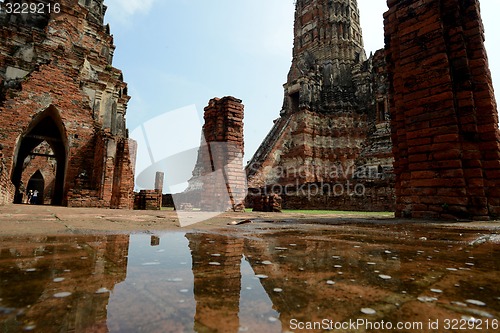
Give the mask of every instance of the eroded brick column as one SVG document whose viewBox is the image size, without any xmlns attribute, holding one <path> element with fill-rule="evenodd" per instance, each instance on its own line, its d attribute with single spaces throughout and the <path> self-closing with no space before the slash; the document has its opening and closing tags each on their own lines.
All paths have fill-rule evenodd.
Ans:
<svg viewBox="0 0 500 333">
<path fill-rule="evenodd" d="M 225 97 L 221 99 L 215 98 L 209 101 L 209 105 L 205 108 L 203 132 L 207 146 L 199 157 L 203 167 L 203 189 L 201 197 L 201 208 L 209 211 L 222 211 L 231 210 L 240 211 L 244 209 L 244 202 L 246 191 L 246 178 L 243 166 L 244 145 L 243 140 L 243 125 L 244 107 L 239 99 L 232 97 Z"/>
<path fill-rule="evenodd" d="M 420 218 L 470 218 L 479 219 L 497 217 L 500 212 L 500 149 L 497 111 L 484 43 L 484 31 L 481 19 L 478 0 L 388 0 L 389 11 L 385 15 L 386 53 L 391 84 L 392 139 L 394 145 L 397 205 L 397 216 Z"/>
</svg>

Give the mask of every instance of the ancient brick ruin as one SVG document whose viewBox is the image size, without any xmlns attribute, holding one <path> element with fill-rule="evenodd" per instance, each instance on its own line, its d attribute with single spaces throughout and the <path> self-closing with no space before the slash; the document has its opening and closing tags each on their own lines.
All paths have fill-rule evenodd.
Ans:
<svg viewBox="0 0 500 333">
<path fill-rule="evenodd" d="M 244 107 L 241 100 L 229 96 L 229 97 L 211 99 L 208 105 L 204 110 L 204 117 L 203 136 L 198 155 L 197 163 L 193 172 L 193 177 L 189 182 L 189 186 L 185 192 L 174 196 L 174 201 L 182 205 L 187 204 L 191 207 L 200 208 L 205 211 L 243 211 L 245 207 L 245 199 L 247 190 L 246 177 L 243 165 L 244 148 L 243 133 L 243 127 Z"/>
<path fill-rule="evenodd" d="M 25 191 L 36 186 L 43 191 L 41 203 L 83 207 L 131 208 L 133 203 L 133 164 L 129 154 L 136 149 L 133 143 L 129 142 L 125 121 L 126 110 L 129 99 L 121 71 L 111 66 L 115 47 L 108 26 L 103 23 L 106 7 L 101 0 L 60 0 L 60 11 L 52 9 L 41 14 L 9 14 L 2 10 L 0 20 L 0 204 L 22 202 Z"/>
<path fill-rule="evenodd" d="M 155 176 L 155 190 L 142 190 L 134 195 L 134 210 L 161 210 L 163 203 L 163 196 L 164 176 L 165 176 L 164 172 L 157 172 Z"/>
<path fill-rule="evenodd" d="M 367 59 L 365 55 L 357 5 L 356 1 L 338 0 L 297 0 L 296 4 L 293 58 L 287 82 L 284 86 L 285 94 L 283 108 L 272 129 L 246 168 L 251 193 L 256 197 L 277 193 L 281 195 L 284 208 L 319 209 L 390 210 L 394 208 L 394 197 L 388 99 L 386 66 L 383 51 L 379 51 Z"/>
<path fill-rule="evenodd" d="M 399 1 L 389 0 L 389 9 L 385 16 L 386 51 L 391 80 L 392 137 L 394 145 L 397 200 L 396 215 L 417 218 L 463 218 L 486 219 L 500 216 L 500 149 L 497 111 L 484 43 L 484 34 L 478 0 L 443 0 Z"/>
</svg>

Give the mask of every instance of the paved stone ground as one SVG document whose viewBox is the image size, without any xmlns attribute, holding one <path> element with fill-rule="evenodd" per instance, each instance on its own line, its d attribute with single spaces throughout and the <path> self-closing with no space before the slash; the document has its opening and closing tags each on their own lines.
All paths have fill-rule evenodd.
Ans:
<svg viewBox="0 0 500 333">
<path fill-rule="evenodd" d="M 72 208 L 48 206 L 13 205 L 0 206 L 0 235 L 58 234 L 65 233 L 126 232 L 147 232 L 177 230 L 185 229 L 180 227 L 176 212 L 172 211 L 138 211 L 85 208 Z M 450 222 L 445 222 L 418 220 L 403 220 L 393 218 L 389 215 L 358 213 L 347 214 L 343 213 L 337 213 L 312 215 L 293 213 L 249 213 L 225 213 L 205 221 L 188 226 L 188 229 L 195 230 L 238 229 L 232 223 L 247 220 L 259 222 L 289 222 L 303 224 L 306 229 L 310 226 L 319 224 L 332 225 L 360 224 L 371 223 L 388 224 L 411 223 L 430 223 L 434 226 L 441 226 L 446 229 L 453 228 L 461 229 L 466 228 L 496 231 L 500 229 L 500 221 Z M 186 217 L 194 217 L 200 213 L 193 212 Z"/>
</svg>

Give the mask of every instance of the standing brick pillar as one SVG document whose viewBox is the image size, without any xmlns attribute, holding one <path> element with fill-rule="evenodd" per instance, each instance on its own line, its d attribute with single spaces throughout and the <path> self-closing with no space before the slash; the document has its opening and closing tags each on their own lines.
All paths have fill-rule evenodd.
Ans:
<svg viewBox="0 0 500 333">
<path fill-rule="evenodd" d="M 239 99 L 232 97 L 225 97 L 221 99 L 215 98 L 209 101 L 209 105 L 205 108 L 203 133 L 206 141 L 206 148 L 199 157 L 202 166 L 203 182 L 203 188 L 201 196 L 201 209 L 209 211 L 224 211 L 228 210 L 239 211 L 244 210 L 244 201 L 246 194 L 246 177 L 243 167 L 244 144 L 243 139 L 243 125 L 244 107 Z"/>
<path fill-rule="evenodd" d="M 155 190 L 161 192 L 159 193 L 163 192 L 164 182 L 164 176 L 165 176 L 164 172 L 156 172 L 155 179 Z"/>
<path fill-rule="evenodd" d="M 389 11 L 385 15 L 386 56 L 390 75 L 392 141 L 394 145 L 397 205 L 397 217 L 430 218 L 461 218 L 484 219 L 498 217 L 500 212 L 500 140 L 497 111 L 484 43 L 484 33 L 478 0 L 388 0 Z"/>
</svg>

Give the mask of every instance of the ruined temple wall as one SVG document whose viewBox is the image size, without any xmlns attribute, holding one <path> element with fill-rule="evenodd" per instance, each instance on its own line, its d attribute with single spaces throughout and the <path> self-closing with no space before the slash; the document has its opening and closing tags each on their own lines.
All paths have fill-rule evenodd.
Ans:
<svg viewBox="0 0 500 333">
<path fill-rule="evenodd" d="M 2 152 L 0 149 L 0 205 L 5 205 L 13 202 L 14 198 L 15 188 L 10 179 L 10 176 L 2 157 Z"/>
<path fill-rule="evenodd" d="M 121 138 L 118 146 L 116 164 L 115 168 L 119 171 L 115 175 L 115 183 L 113 189 L 113 197 L 114 199 L 111 204 L 112 208 L 123 209 L 133 209 L 134 195 L 133 189 L 134 185 L 135 164 L 131 155 L 136 146 L 136 142 L 132 140 L 124 138 Z"/>
<path fill-rule="evenodd" d="M 0 114 L 5 121 L 0 127 L 0 143 L 5 147 L 3 151 L 6 169 L 12 170 L 21 139 L 29 127 L 31 120 L 48 108 L 52 108 L 60 115 L 67 156 L 67 166 L 64 177 L 64 197 L 63 204 L 104 207 L 116 206 L 123 207 L 132 206 L 133 170 L 126 141 L 125 115 L 128 101 L 127 86 L 123 81 L 122 73 L 111 65 L 114 51 L 113 38 L 103 21 L 105 7 L 98 1 L 85 2 L 80 5 L 75 1 L 63 0 L 61 4 L 61 12 L 34 16 L 11 15 L 4 12 L 0 13 Z M 99 147 L 100 133 L 106 133 L 115 147 Z M 114 176 L 114 169 L 123 177 L 124 182 Z M 103 164 L 106 159 L 107 171 Z"/>
<path fill-rule="evenodd" d="M 246 193 L 246 179 L 243 164 L 244 145 L 243 136 L 243 125 L 244 107 L 239 99 L 232 97 L 225 97 L 221 99 L 213 98 L 205 109 L 204 117 L 205 121 L 203 132 L 207 146 L 200 148 L 199 160 L 202 167 L 203 181 L 201 199 L 201 207 L 206 210 L 244 210 L 244 200 Z M 223 198 L 229 194 L 229 203 Z"/>
<path fill-rule="evenodd" d="M 357 180 L 341 181 L 329 183 L 320 183 L 314 182 L 301 184 L 297 186 L 287 188 L 274 186 L 270 187 L 265 193 L 272 193 L 279 194 L 281 198 L 281 206 L 283 209 L 304 210 L 304 209 L 319 210 L 363 211 L 372 212 L 378 211 L 389 212 L 394 210 L 395 192 L 393 187 L 387 185 L 387 181 L 383 180 Z"/>
<path fill-rule="evenodd" d="M 361 150 L 361 146 L 367 135 L 367 124 L 365 115 L 339 114 L 320 114 L 308 111 L 302 111 L 291 116 L 287 129 L 279 143 L 273 147 L 269 155 L 270 157 L 263 166 L 262 174 L 258 174 L 249 181 L 251 187 L 259 184 L 254 183 L 253 179 L 257 179 L 265 184 L 279 184 L 284 186 L 291 182 L 299 181 L 301 183 L 316 182 L 314 181 L 329 182 L 349 178 L 348 173 L 353 173 L 354 162 Z M 248 168 L 253 168 L 252 164 Z"/>
<path fill-rule="evenodd" d="M 386 53 L 391 81 L 392 138 L 394 143 L 397 204 L 396 215 L 419 218 L 463 218 L 486 219 L 500 215 L 500 140 L 497 111 L 484 43 L 484 33 L 480 15 L 479 1 L 447 0 L 396 1 L 388 0 L 389 10 L 385 16 Z"/>
<path fill-rule="evenodd" d="M 42 65 L 38 71 L 32 73 L 23 83 L 21 91 L 10 91 L 9 96 L 15 98 L 7 99 L 5 106 L 0 109 L 10 128 L 4 125 L 1 131 L 4 137 L 3 143 L 5 154 L 12 157 L 7 159 L 9 163 L 8 168 L 12 169 L 18 140 L 25 133 L 34 117 L 39 113 L 43 112 L 49 107 L 57 108 L 64 126 L 68 158 L 65 181 L 65 199 L 63 203 L 71 207 L 84 207 L 127 208 L 132 207 L 133 176 L 128 155 L 128 147 L 125 143 L 117 144 L 127 139 L 121 139 L 111 135 L 110 130 L 99 134 L 92 112 L 88 104 L 88 98 L 76 85 L 73 78 L 68 77 L 59 67 L 48 65 Z M 125 179 L 122 186 L 114 186 L 114 169 L 120 169 L 126 164 L 124 171 L 121 176 Z M 124 195 L 114 206 L 111 202 L 113 191 L 120 191 Z M 118 165 L 114 161 L 121 161 Z M 107 140 L 102 138 L 108 136 Z"/>
<path fill-rule="evenodd" d="M 390 134 L 387 128 L 376 132 L 378 136 L 368 130 L 376 124 L 369 122 L 366 114 L 318 114 L 307 110 L 291 115 L 281 136 L 267 153 L 267 157 L 262 164 L 248 164 L 247 169 L 249 186 L 256 195 L 277 193 L 283 198 L 283 209 L 330 209 L 372 211 L 393 211 L 395 199 L 392 176 L 392 163 Z"/>
<path fill-rule="evenodd" d="M 80 167 L 93 165 L 88 159 L 90 151 L 87 147 L 92 145 L 94 130 L 92 125 L 93 121 L 87 98 L 81 92 L 75 82 L 56 66 L 52 65 L 42 65 L 38 71 L 32 73 L 23 83 L 20 91 L 8 90 L 8 98 L 0 108 L 0 113 L 3 119 L 1 132 L 4 155 L 7 161 L 7 169 L 12 170 L 14 166 L 14 159 L 20 138 L 28 129 L 34 117 L 51 106 L 57 109 L 63 123 L 68 151 L 68 164 L 67 179 L 74 179 L 80 171 Z M 87 123 L 91 126 L 82 126 L 81 123 Z M 81 153 L 86 150 L 87 154 Z"/>
<path fill-rule="evenodd" d="M 77 175 L 75 185 L 68 193 L 68 207 L 97 207 L 119 209 L 133 209 L 134 201 L 134 176 L 133 163 L 130 155 L 129 140 L 122 138 L 117 138 L 106 132 L 101 132 L 95 135 L 93 143 L 93 164 L 94 168 L 89 175 L 84 177 Z"/>
</svg>

